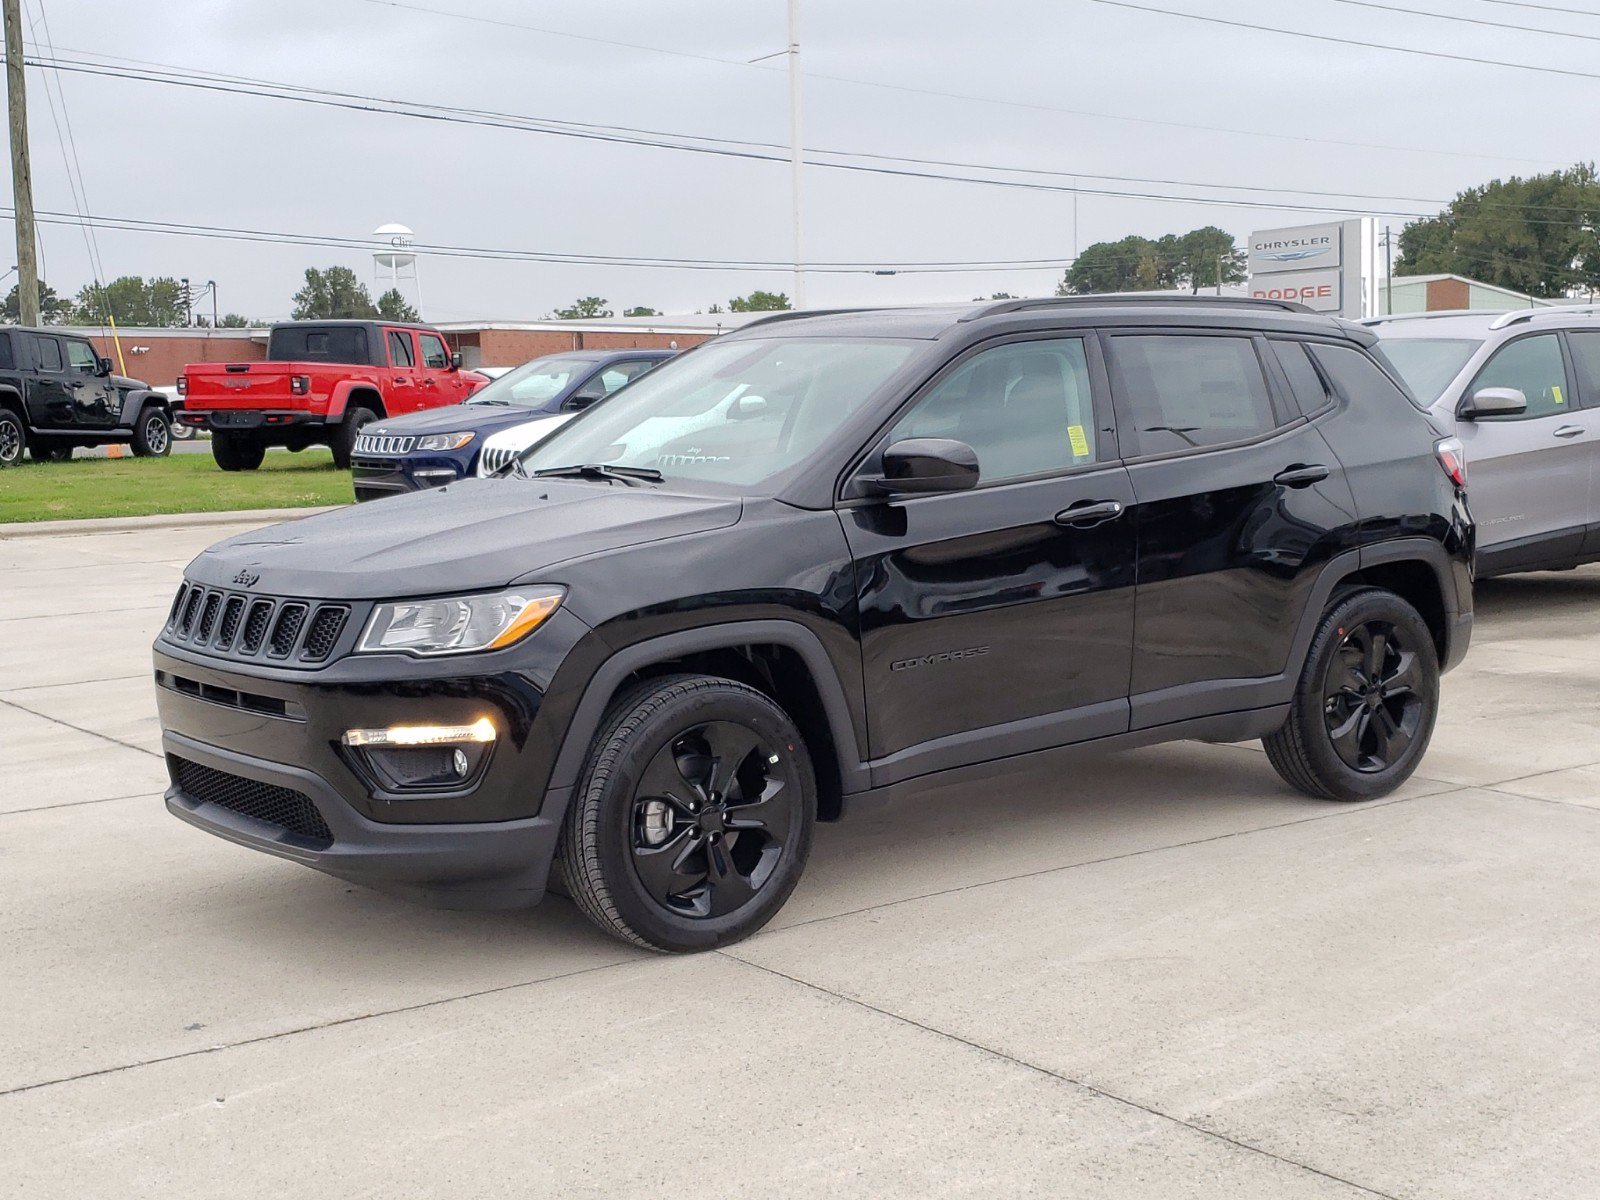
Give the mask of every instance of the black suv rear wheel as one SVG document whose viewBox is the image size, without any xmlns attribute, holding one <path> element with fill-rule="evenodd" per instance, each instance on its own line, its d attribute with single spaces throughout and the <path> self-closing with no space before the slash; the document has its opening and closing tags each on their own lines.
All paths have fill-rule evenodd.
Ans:
<svg viewBox="0 0 1600 1200">
<path fill-rule="evenodd" d="M 212 435 L 212 453 L 217 466 L 224 471 L 256 470 L 260 466 L 264 458 L 266 448 L 263 444 L 247 437 L 219 430 Z"/>
<path fill-rule="evenodd" d="M 814 775 L 807 750 L 793 722 L 771 699 L 743 684 L 721 678 L 676 676 L 649 681 L 623 696 L 611 710 L 596 741 L 584 780 L 567 816 L 558 853 L 566 887 L 579 908 L 601 929 L 633 944 L 671 953 L 708 950 L 742 939 L 758 930 L 780 909 L 796 885 L 809 853 L 816 809 Z"/>
<path fill-rule="evenodd" d="M 1314 636 L 1286 725 L 1263 741 L 1270 761 L 1284 781 L 1313 797 L 1350 801 L 1380 797 L 1400 786 L 1414 771 L 1429 743 L 1438 711 L 1440 672 L 1432 633 L 1414 607 L 1393 593 L 1369 587 L 1340 596 L 1325 614 Z"/>
<path fill-rule="evenodd" d="M 16 414 L 7 409 L 0 409 L 0 468 L 16 465 L 21 460 L 26 442 L 26 434 L 22 423 Z"/>
</svg>

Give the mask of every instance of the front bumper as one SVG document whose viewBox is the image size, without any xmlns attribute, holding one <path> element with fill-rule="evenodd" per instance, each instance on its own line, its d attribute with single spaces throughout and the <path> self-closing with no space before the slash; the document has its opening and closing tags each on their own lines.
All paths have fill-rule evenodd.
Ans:
<svg viewBox="0 0 1600 1200">
<path fill-rule="evenodd" d="M 443 458 L 397 458 L 358 456 L 351 457 L 352 479 L 356 500 L 363 501 L 455 483 L 467 473 L 466 467 L 455 461 Z"/>
<path fill-rule="evenodd" d="M 166 806 L 173 815 L 216 836 L 381 891 L 444 908 L 511 908 L 536 904 L 544 893 L 559 830 L 557 821 L 541 816 L 509 822 L 423 825 L 393 825 L 371 821 L 355 811 L 328 783 L 313 772 L 240 754 L 168 731 L 162 741 L 170 763 L 179 760 L 303 795 L 313 803 L 332 836 L 324 843 L 299 836 L 281 826 L 188 794 L 176 783 L 166 793 Z"/>
</svg>

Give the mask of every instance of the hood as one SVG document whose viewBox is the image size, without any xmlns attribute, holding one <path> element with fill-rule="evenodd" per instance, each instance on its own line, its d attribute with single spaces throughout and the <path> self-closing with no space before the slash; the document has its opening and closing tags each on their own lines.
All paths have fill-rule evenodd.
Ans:
<svg viewBox="0 0 1600 1200">
<path fill-rule="evenodd" d="M 496 433 L 489 444 L 496 448 L 511 451 L 522 451 L 545 437 L 573 417 L 575 413 L 559 413 L 545 415 L 514 423 Z"/>
<path fill-rule="evenodd" d="M 148 385 L 141 381 L 113 373 L 106 378 L 108 383 L 122 389 L 149 390 Z"/>
<path fill-rule="evenodd" d="M 379 420 L 364 427 L 363 432 L 372 435 L 419 435 L 473 430 L 487 432 L 524 422 L 542 415 L 535 410 L 517 407 L 457 404 Z"/>
<path fill-rule="evenodd" d="M 740 518 L 740 500 L 669 493 L 652 487 L 565 480 L 468 480 L 442 488 L 397 496 L 243 534 L 212 546 L 189 564 L 188 578 L 215 585 L 237 587 L 233 578 L 244 571 L 260 577 L 249 589 L 263 594 L 318 599 L 379 599 L 492 589 L 549 570 L 548 582 L 563 583 L 554 567 L 575 558 L 732 525 Z"/>
</svg>

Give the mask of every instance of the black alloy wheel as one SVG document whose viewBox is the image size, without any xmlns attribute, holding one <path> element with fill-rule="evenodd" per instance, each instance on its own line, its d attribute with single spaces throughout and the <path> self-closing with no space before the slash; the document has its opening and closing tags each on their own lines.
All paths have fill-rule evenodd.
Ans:
<svg viewBox="0 0 1600 1200">
<path fill-rule="evenodd" d="M 1420 677 L 1417 652 L 1407 646 L 1407 635 L 1389 621 L 1373 620 L 1347 630 L 1329 662 L 1324 686 L 1326 723 L 1329 738 L 1340 759 L 1353 769 L 1368 774 L 1382 772 L 1401 760 L 1419 731 L 1424 715 L 1424 704 L 1419 692 Z"/>
<path fill-rule="evenodd" d="M 727 721 L 715 721 L 687 730 L 660 750 L 643 773 L 634 792 L 631 848 L 633 865 L 647 893 L 666 910 L 693 918 L 728 916 L 751 902 L 769 881 L 783 853 L 799 788 L 783 751 L 750 728 Z"/>
<path fill-rule="evenodd" d="M 0 409 L 0 467 L 8 467 L 17 464 L 22 458 L 26 439 L 22 424 L 15 414 L 5 409 Z"/>
</svg>

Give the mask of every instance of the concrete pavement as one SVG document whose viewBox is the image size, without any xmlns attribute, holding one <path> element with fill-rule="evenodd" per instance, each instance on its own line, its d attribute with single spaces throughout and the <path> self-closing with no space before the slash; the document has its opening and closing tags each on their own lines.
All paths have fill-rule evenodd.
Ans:
<svg viewBox="0 0 1600 1200">
<path fill-rule="evenodd" d="M 808 876 L 773 927 L 727 952 L 676 960 L 643 955 L 598 935 L 561 899 L 520 914 L 449 913 L 415 908 L 204 836 L 167 816 L 147 650 L 188 558 L 231 527 L 0 540 L 0 938 L 8 951 L 0 1002 L 0 1193 L 21 1196 L 736 1196 L 1409 1197 L 1591 1197 L 1600 1160 L 1600 949 L 1600 569 L 1485 584 L 1473 654 L 1447 681 L 1444 715 L 1420 777 L 1386 802 L 1322 805 L 1287 792 L 1256 747 L 1171 746 L 1084 762 L 1068 776 L 1030 773 L 980 788 L 945 788 L 820 829 Z"/>
</svg>

